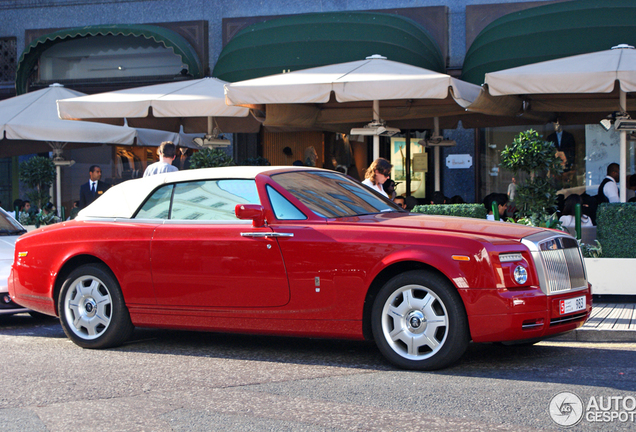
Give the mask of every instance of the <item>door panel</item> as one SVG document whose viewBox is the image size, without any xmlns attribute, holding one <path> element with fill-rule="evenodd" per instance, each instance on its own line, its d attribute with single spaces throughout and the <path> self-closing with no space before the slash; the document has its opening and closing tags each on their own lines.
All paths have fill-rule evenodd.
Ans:
<svg viewBox="0 0 636 432">
<path fill-rule="evenodd" d="M 304 319 L 314 319 L 357 320 L 361 319 L 362 307 L 367 290 L 366 281 L 371 267 L 381 259 L 381 255 L 387 252 L 384 247 L 378 247 L 365 233 L 350 226 L 334 226 L 324 223 L 310 224 L 305 225 L 301 224 L 278 225 L 271 228 L 278 234 L 292 234 L 292 237 L 277 237 L 284 258 L 291 291 L 290 307 L 295 311 L 302 311 Z"/>
<path fill-rule="evenodd" d="M 270 228 L 254 228 L 251 224 L 231 223 L 169 223 L 157 228 L 152 241 L 151 254 L 153 281 L 159 304 L 186 307 L 271 307 L 285 305 L 289 300 L 289 287 L 281 252 L 275 238 L 242 236 L 241 233 L 271 233 Z"/>
</svg>

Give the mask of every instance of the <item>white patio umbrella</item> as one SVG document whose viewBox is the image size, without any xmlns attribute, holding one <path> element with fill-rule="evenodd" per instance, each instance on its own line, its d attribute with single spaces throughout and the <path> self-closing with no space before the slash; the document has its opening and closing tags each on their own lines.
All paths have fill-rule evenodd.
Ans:
<svg viewBox="0 0 636 432">
<path fill-rule="evenodd" d="M 348 131 L 349 126 L 360 126 L 371 121 L 376 125 L 382 119 L 392 126 L 411 120 L 429 119 L 430 124 L 434 117 L 459 116 L 467 114 L 463 106 L 471 103 L 479 95 L 480 87 L 461 81 L 450 76 L 414 66 L 389 60 L 379 55 L 373 55 L 364 60 L 324 66 L 248 80 L 225 85 L 226 104 L 244 106 L 266 112 L 264 127 L 293 127 Z M 374 159 L 379 156 L 379 136 L 374 134 Z"/>
<path fill-rule="evenodd" d="M 73 165 L 74 161 L 65 161 L 61 156 L 63 149 L 78 148 L 106 143 L 115 144 L 133 144 L 137 134 L 135 129 L 95 123 L 65 122 L 58 117 L 56 101 L 60 99 L 79 96 L 83 93 L 68 89 L 59 84 L 53 84 L 46 88 L 0 101 L 0 157 L 5 157 L 53 151 L 54 155 L 54 162 L 57 169 L 56 190 L 56 204 L 59 209 L 61 205 L 61 176 L 60 167 Z"/>
<path fill-rule="evenodd" d="M 215 128 L 225 132 L 257 132 L 260 127 L 259 123 L 249 115 L 249 109 L 225 105 L 223 85 L 227 82 L 214 78 L 202 78 L 134 88 L 85 96 L 58 101 L 59 118 L 74 120 L 89 120 L 107 123 L 122 124 L 126 121 L 129 126 L 178 132 L 213 134 Z"/>
<path fill-rule="evenodd" d="M 151 129 L 137 128 L 137 145 L 142 146 L 152 146 L 157 147 L 164 141 L 170 141 L 176 145 L 187 148 L 196 149 L 202 148 L 194 142 L 195 138 L 200 136 L 200 134 L 187 134 L 182 131 L 178 132 L 173 132 Z"/>
<path fill-rule="evenodd" d="M 0 157 L 49 151 L 53 148 L 57 148 L 58 144 L 69 148 L 85 146 L 95 143 L 133 144 L 137 132 L 133 129 L 100 124 L 82 123 L 75 124 L 62 121 L 57 115 L 56 101 L 60 98 L 76 97 L 84 94 L 64 87 L 59 84 L 53 84 L 46 88 L 0 101 L 0 136 L 3 140 L 0 144 Z M 15 143 L 11 140 L 21 140 Z"/>
<path fill-rule="evenodd" d="M 546 118 L 557 115 L 568 123 L 585 123 L 598 122 L 614 112 L 624 114 L 636 108 L 633 98 L 627 99 L 628 93 L 636 93 L 636 51 L 633 46 L 619 45 L 609 50 L 584 54 L 527 65 L 486 74 L 484 89 L 475 101 L 466 107 L 470 110 L 480 110 L 483 100 L 492 105 L 499 98 L 516 95 L 522 97 L 526 113 L 543 115 Z M 626 131 L 620 130 L 620 177 L 623 181 L 626 176 Z M 619 189 L 621 202 L 625 202 L 627 189 L 623 186 Z"/>
<path fill-rule="evenodd" d="M 443 142 L 438 129 L 455 127 L 459 119 L 484 121 L 484 115 L 467 113 L 464 107 L 473 102 L 480 92 L 480 87 L 434 71 L 390 60 L 380 55 L 372 55 L 363 60 L 324 66 L 237 82 L 225 85 L 226 102 L 230 105 L 244 106 L 266 113 L 262 124 L 269 128 L 291 128 L 329 130 L 355 134 L 373 135 L 373 159 L 379 158 L 379 135 L 383 129 L 385 135 L 400 132 L 394 128 L 421 129 L 434 129 L 431 142 Z M 489 105 L 485 102 L 479 111 L 492 116 L 501 111 L 506 113 L 512 109 L 501 104 Z M 440 188 L 439 147 L 435 145 L 434 150 L 436 191 Z M 495 121 L 493 116 L 486 121 Z"/>
</svg>

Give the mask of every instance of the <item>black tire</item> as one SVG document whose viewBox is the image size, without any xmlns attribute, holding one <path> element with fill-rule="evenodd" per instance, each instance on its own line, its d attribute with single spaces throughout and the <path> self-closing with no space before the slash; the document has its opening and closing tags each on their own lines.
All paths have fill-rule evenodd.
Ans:
<svg viewBox="0 0 636 432">
<path fill-rule="evenodd" d="M 428 271 L 410 271 L 394 277 L 379 291 L 372 309 L 372 328 L 375 341 L 379 349 L 389 362 L 401 368 L 416 370 L 434 370 L 446 367 L 458 360 L 464 353 L 470 340 L 467 317 L 463 303 L 457 291 L 444 277 Z"/>
<path fill-rule="evenodd" d="M 118 282 L 106 266 L 99 264 L 87 264 L 79 267 L 70 273 L 62 287 L 58 300 L 58 308 L 61 324 L 66 335 L 76 344 L 85 348 L 99 349 L 118 346 L 125 342 L 131 335 L 134 329 Z"/>
</svg>

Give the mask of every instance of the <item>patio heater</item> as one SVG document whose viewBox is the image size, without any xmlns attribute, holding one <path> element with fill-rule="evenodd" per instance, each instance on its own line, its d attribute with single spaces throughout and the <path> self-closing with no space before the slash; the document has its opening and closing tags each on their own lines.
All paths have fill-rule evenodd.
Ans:
<svg viewBox="0 0 636 432">
<path fill-rule="evenodd" d="M 62 208 L 61 187 L 61 167 L 69 167 L 75 164 L 75 160 L 65 160 L 62 156 L 63 148 L 68 143 L 56 142 L 46 142 L 51 146 L 53 155 L 53 162 L 56 168 L 56 207 L 59 212 Z M 60 217 L 63 215 L 60 212 Z"/>
</svg>

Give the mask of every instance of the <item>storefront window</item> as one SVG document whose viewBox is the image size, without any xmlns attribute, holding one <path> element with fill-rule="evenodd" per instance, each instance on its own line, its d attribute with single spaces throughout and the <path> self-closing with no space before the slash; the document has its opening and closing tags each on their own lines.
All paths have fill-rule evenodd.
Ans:
<svg viewBox="0 0 636 432">
<path fill-rule="evenodd" d="M 564 174 L 554 180 L 563 194 L 586 192 L 590 195 L 596 195 L 600 183 L 606 175 L 607 166 L 613 162 L 620 163 L 620 134 L 612 128 L 608 132 L 599 125 L 560 125 L 561 133 L 561 144 L 565 146 L 563 153 L 567 154 Z M 518 133 L 530 129 L 534 129 L 547 140 L 553 141 L 557 139 L 554 123 L 543 125 L 490 128 L 483 129 L 480 142 L 480 177 L 479 200 L 493 192 L 506 193 L 514 175 L 500 166 L 500 155 L 505 146 L 511 144 Z M 627 176 L 636 173 L 636 141 L 631 140 L 628 134 L 627 149 Z M 526 179 L 521 174 L 516 179 L 517 183 Z M 571 150 L 566 147 L 572 145 Z"/>
<path fill-rule="evenodd" d="M 112 184 L 116 184 L 126 180 L 143 177 L 143 174 L 147 165 L 154 163 L 158 157 L 156 154 L 156 148 L 149 147 L 123 146 L 114 148 L 115 154 L 113 158 Z"/>
<path fill-rule="evenodd" d="M 187 68 L 182 62 L 181 57 L 172 50 L 154 41 L 140 37 L 107 35 L 87 38 L 80 38 L 57 44 L 46 50 L 41 56 L 39 62 L 39 77 L 42 82 L 85 79 L 124 78 L 147 76 L 172 76 L 179 75 L 182 69 Z"/>
<path fill-rule="evenodd" d="M 410 150 L 411 164 L 410 162 L 411 188 L 410 195 L 419 198 L 424 198 L 426 194 L 425 174 L 428 166 L 428 158 L 424 146 L 418 144 L 419 138 L 411 138 L 410 145 Z M 396 190 L 396 194 L 406 196 L 406 139 L 403 137 L 391 137 L 391 157 L 390 161 L 393 166 L 391 177 L 397 183 Z"/>
</svg>

